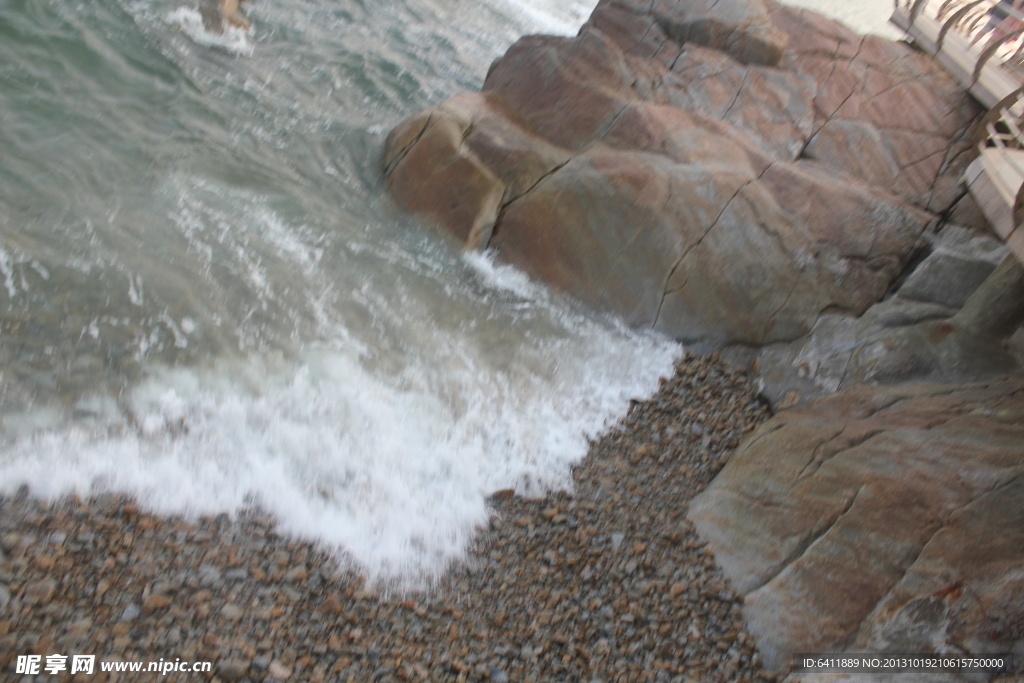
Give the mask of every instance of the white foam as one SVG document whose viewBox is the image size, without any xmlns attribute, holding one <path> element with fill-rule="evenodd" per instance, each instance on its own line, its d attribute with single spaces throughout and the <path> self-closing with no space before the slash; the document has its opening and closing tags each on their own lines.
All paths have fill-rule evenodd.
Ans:
<svg viewBox="0 0 1024 683">
<path fill-rule="evenodd" d="M 510 292 L 524 299 L 535 301 L 546 301 L 548 297 L 548 290 L 540 284 L 533 281 L 521 271 L 511 266 L 497 262 L 494 253 L 490 251 L 468 251 L 463 254 L 463 260 L 474 269 L 483 284 L 496 290 Z"/>
<path fill-rule="evenodd" d="M 17 290 L 14 281 L 14 275 L 13 262 L 11 256 L 0 246 L 0 274 L 3 278 L 5 287 L 7 291 L 9 299 L 13 300 L 17 294 Z"/>
<path fill-rule="evenodd" d="M 143 506 L 160 513 L 204 514 L 236 511 L 255 501 L 277 517 L 284 530 L 342 552 L 372 578 L 421 585 L 459 558 L 488 513 L 485 498 L 496 490 L 512 487 L 529 496 L 571 485 L 570 467 L 585 455 L 588 441 L 627 409 L 629 399 L 650 394 L 679 352 L 678 346 L 655 337 L 583 324 L 579 335 L 537 343 L 525 355 L 527 361 L 495 367 L 468 337 L 449 340 L 450 356 L 403 369 L 392 377 L 367 369 L 357 353 L 324 349 L 307 351 L 297 364 L 264 358 L 200 370 L 157 370 L 124 404 L 125 415 L 12 439 L 0 451 L 0 490 L 9 494 L 25 483 L 41 498 L 112 491 L 134 494 Z"/>
<path fill-rule="evenodd" d="M 596 0 L 572 0 L 568 2 L 564 0 L 500 0 L 514 12 L 522 16 L 537 31 L 559 35 L 575 35 L 597 4 Z"/>
<path fill-rule="evenodd" d="M 252 29 L 247 30 L 231 25 L 226 26 L 224 32 L 220 34 L 206 30 L 201 14 L 197 9 L 188 7 L 181 7 L 167 14 L 166 21 L 177 26 L 196 43 L 204 46 L 220 48 L 239 55 L 250 56 L 254 53 L 254 46 L 251 40 Z"/>
<path fill-rule="evenodd" d="M 360 197 L 361 137 L 349 163 L 344 154 L 314 159 L 318 170 L 325 158 L 355 189 L 325 196 L 326 215 L 281 175 L 280 201 L 234 186 L 206 168 L 207 151 L 190 152 L 139 215 L 156 217 L 145 235 L 145 254 L 168 254 L 170 267 L 150 258 L 106 258 L 117 265 L 112 287 L 125 301 L 109 312 L 136 337 L 130 348 L 147 378 L 124 397 L 78 396 L 74 408 L 50 407 L 0 417 L 0 492 L 11 493 L 24 484 L 41 497 L 108 492 L 133 493 L 144 507 L 162 513 L 232 513 L 255 502 L 276 516 L 285 531 L 325 544 L 352 559 L 371 577 L 410 583 L 429 580 L 458 558 L 488 514 L 486 496 L 509 486 L 530 495 L 571 485 L 571 466 L 586 455 L 588 440 L 626 412 L 630 399 L 649 395 L 680 353 L 677 345 L 656 336 L 631 332 L 616 323 L 577 314 L 543 287 L 485 255 L 469 255 L 462 262 L 433 241 L 421 242 L 403 226 L 372 222 L 360 230 L 354 218 L 379 213 Z M 301 155 L 305 134 L 334 138 L 333 128 L 294 125 L 291 90 L 269 88 L 256 99 L 260 117 L 249 119 L 254 102 L 206 73 L 175 35 L 170 56 L 212 90 L 240 128 L 266 143 L 295 141 L 294 176 L 307 178 Z M 276 45 L 270 40 L 277 16 L 296 16 L 300 31 L 281 31 L 277 37 L 300 36 L 314 24 L 306 7 L 287 2 L 266 8 L 267 53 L 247 61 L 238 82 L 288 84 L 289 78 L 275 55 L 334 55 L 343 45 L 334 31 L 310 32 L 323 45 L 312 51 L 300 41 Z M 206 32 L 198 11 L 140 2 L 132 7 L 145 24 L 175 27 L 199 44 L 251 55 L 253 37 L 231 27 L 223 36 Z M 494 0 L 506 7 L 524 7 L 546 28 L 575 32 L 590 1 Z M 0 294 L 25 288 L 18 276 L 30 266 L 9 244 L 0 253 Z M 88 250 L 73 250 L 60 265 L 90 273 L 98 257 Z M 152 364 L 173 357 L 208 359 L 191 367 L 160 369 Z M 303 101 L 304 121 L 315 119 L 313 106 L 339 110 L 336 101 Z M 428 68 L 418 87 L 455 86 Z M 90 314 L 90 327 L 101 339 L 110 322 Z M 84 216 L 85 232 L 101 244 L 103 231 Z M 242 360 L 215 359 L 236 349 Z M 299 92 L 315 83 L 297 78 Z M 238 99 L 241 111 L 225 107 Z M 395 29 L 422 31 L 414 24 Z"/>
</svg>

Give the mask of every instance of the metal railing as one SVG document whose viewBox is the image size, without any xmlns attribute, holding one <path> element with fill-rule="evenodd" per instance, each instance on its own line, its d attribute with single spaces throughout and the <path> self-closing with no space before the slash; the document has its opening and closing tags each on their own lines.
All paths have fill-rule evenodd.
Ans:
<svg viewBox="0 0 1024 683">
<path fill-rule="evenodd" d="M 922 49 L 933 54 L 961 84 L 984 104 L 991 106 L 975 130 L 975 145 L 981 157 L 975 162 L 1002 199 L 989 194 L 984 202 L 992 211 L 982 208 L 996 230 L 1005 240 L 1018 226 L 1024 225 L 1024 0 L 894 0 L 895 10 L 892 21 L 906 30 Z M 1012 215 L 1005 215 L 1005 208 L 1011 209 Z M 986 72 L 986 66 L 998 68 Z M 1001 201 L 1012 204 L 1007 208 Z"/>
<path fill-rule="evenodd" d="M 959 34 L 966 40 L 969 51 L 975 53 L 976 59 L 971 84 L 977 82 L 986 64 L 995 59 L 997 63 L 1024 80 L 1024 0 L 894 0 L 896 9 L 901 10 L 908 16 L 912 25 L 919 17 L 927 17 L 941 25 L 935 49 L 936 54 L 941 50 L 945 41 L 951 33 Z"/>
</svg>

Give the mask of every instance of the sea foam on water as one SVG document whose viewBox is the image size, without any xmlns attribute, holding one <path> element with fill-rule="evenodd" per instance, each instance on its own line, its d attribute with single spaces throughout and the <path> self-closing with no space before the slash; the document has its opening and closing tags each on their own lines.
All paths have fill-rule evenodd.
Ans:
<svg viewBox="0 0 1024 683">
<path fill-rule="evenodd" d="M 168 14 L 166 18 L 167 22 L 179 26 L 183 32 L 198 44 L 210 47 L 220 48 L 239 55 L 247 56 L 253 54 L 254 46 L 251 36 L 252 32 L 233 25 L 227 25 L 222 33 L 213 32 L 206 29 L 201 14 L 197 9 L 190 7 L 181 7 Z"/>
<path fill-rule="evenodd" d="M 520 35 L 533 31 L 574 34 L 596 3 L 553 0 L 382 0 L 374 3 L 252 2 L 253 34 L 231 28 L 221 36 L 204 31 L 199 13 L 179 0 L 103 0 L 79 5 L 43 0 L 31 15 L 0 6 L 0 19 L 20 28 L 0 44 L 0 60 L 33 80 L 0 92 L 4 183 L 0 185 L 0 305 L 8 320 L 28 322 L 0 339 L 3 408 L 0 418 L 0 493 L 11 495 L 24 485 L 43 498 L 111 492 L 134 496 L 144 508 L 167 514 L 233 513 L 256 504 L 275 516 L 285 532 L 324 544 L 374 578 L 414 584 L 430 580 L 459 558 L 488 514 L 487 496 L 506 487 L 528 496 L 571 485 L 571 467 L 585 456 L 589 441 L 626 412 L 631 399 L 649 396 L 680 352 L 678 344 L 575 309 L 517 271 L 478 253 L 459 258 L 384 198 L 378 160 L 386 131 L 417 110 L 481 83 L 489 63 Z"/>
<path fill-rule="evenodd" d="M 528 496 L 571 485 L 570 468 L 585 456 L 589 441 L 625 412 L 631 399 L 651 394 L 680 351 L 676 344 L 565 310 L 557 312 L 566 335 L 521 341 L 517 359 L 499 362 L 470 335 L 434 341 L 447 351 L 429 363 L 407 364 L 395 373 L 369 367 L 358 350 L 308 348 L 297 360 L 257 356 L 204 368 L 153 369 L 116 411 L 101 401 L 91 420 L 18 438 L 0 451 L 0 490 L 9 495 L 26 483 L 35 495 L 52 498 L 71 493 L 121 492 L 134 495 L 143 507 L 163 514 L 229 514 L 255 504 L 276 517 L 283 531 L 317 541 L 349 559 L 371 578 L 417 584 L 434 577 L 459 558 L 488 513 L 486 497 L 508 487 Z M 483 283 L 501 294 L 522 297 L 527 306 L 557 307 L 544 290 L 513 269 L 478 255 L 468 257 Z"/>
</svg>

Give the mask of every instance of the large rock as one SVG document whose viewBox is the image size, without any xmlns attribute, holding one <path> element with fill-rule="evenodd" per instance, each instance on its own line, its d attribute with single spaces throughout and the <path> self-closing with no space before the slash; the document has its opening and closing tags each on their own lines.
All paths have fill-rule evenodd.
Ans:
<svg viewBox="0 0 1024 683">
<path fill-rule="evenodd" d="M 883 387 L 860 385 L 838 395 L 778 414 L 749 437 L 708 489 L 692 502 L 689 514 L 736 589 L 745 596 L 744 617 L 769 668 L 785 668 L 793 653 L 843 651 L 1014 653 L 1024 657 L 1024 380 L 1017 379 L 970 386 L 922 385 Z"/>
<path fill-rule="evenodd" d="M 732 0 L 726 3 L 719 0 L 656 0 L 652 3 L 640 0 L 603 0 L 602 4 L 646 17 L 652 17 L 665 34 L 679 45 L 693 43 L 723 51 L 742 63 L 775 66 L 781 61 L 789 40 L 789 36 L 778 30 L 772 22 L 765 4 L 762 0 Z"/>
<path fill-rule="evenodd" d="M 904 45 L 876 36 L 859 36 L 845 27 L 814 12 L 768 2 L 771 19 L 791 39 L 782 66 L 798 74 L 810 76 L 819 85 L 815 100 L 816 132 L 807 149 L 808 156 L 827 163 L 858 179 L 889 188 L 923 208 L 940 213 L 950 208 L 960 197 L 959 179 L 974 156 L 974 127 L 981 109 L 933 59 Z"/>
<path fill-rule="evenodd" d="M 1022 371 L 1024 358 L 1010 340 L 1024 313 L 1024 272 L 1012 257 L 1004 245 L 993 238 L 949 224 L 933 240 L 932 249 L 906 277 L 896 294 L 873 306 L 859 317 L 833 313 L 821 315 L 809 335 L 794 342 L 769 345 L 757 351 L 756 366 L 760 392 L 776 410 L 789 408 L 863 381 L 890 383 L 912 381 L 971 383 Z M 734 347 L 725 351 L 731 361 L 751 364 L 750 349 Z"/>
<path fill-rule="evenodd" d="M 472 248 L 486 247 L 502 206 L 525 193 L 543 177 L 569 160 L 571 154 L 544 141 L 520 127 L 509 124 L 499 106 L 484 94 L 466 93 L 450 99 L 433 110 L 407 120 L 389 134 L 385 168 L 395 198 L 404 205 L 415 206 L 418 213 L 447 229 L 463 243 Z"/>
<path fill-rule="evenodd" d="M 680 261 L 667 282 L 662 309 L 656 328 L 683 340 L 708 340 L 717 345 L 739 342 L 765 343 L 804 336 L 821 311 L 830 308 L 861 312 L 884 294 L 888 283 L 901 269 L 901 254 L 910 253 L 923 227 L 914 214 L 877 191 L 841 183 L 813 162 L 776 163 L 734 195 L 714 224 Z M 700 338 L 691 331 L 704 330 Z"/>
<path fill-rule="evenodd" d="M 639 152 L 624 152 L 598 144 L 541 182 L 532 192 L 509 206 L 491 245 L 508 261 L 563 290 L 577 293 L 585 303 L 618 311 L 631 326 L 650 327 L 657 324 L 666 285 L 680 260 L 698 244 L 725 211 L 730 198 L 752 181 L 750 170 L 733 167 L 717 170 L 694 164 L 681 164 L 665 156 Z M 577 226 L 574 230 L 561 229 L 566 225 Z"/>
<path fill-rule="evenodd" d="M 1000 241 L 990 236 L 974 232 L 951 224 L 943 230 L 927 257 L 909 276 L 898 289 L 898 294 L 903 298 L 933 303 L 949 307 L 960 308 L 1009 253 L 1009 249 Z"/>
<path fill-rule="evenodd" d="M 788 409 L 820 397 L 830 395 L 863 379 L 857 371 L 851 376 L 850 368 L 860 350 L 891 332 L 949 318 L 956 313 L 956 309 L 929 303 L 905 300 L 900 297 L 892 297 L 873 306 L 859 317 L 835 313 L 822 314 L 807 337 L 793 342 L 768 345 L 756 351 L 756 359 L 750 359 L 750 349 L 735 347 L 727 350 L 726 357 L 735 362 L 752 365 L 756 370 L 759 393 L 776 411 Z"/>
<path fill-rule="evenodd" d="M 661 93 L 668 104 L 684 110 L 694 111 L 732 123 L 767 155 L 782 160 L 794 160 L 800 155 L 815 129 L 813 101 L 817 84 L 808 76 L 774 68 L 741 65 L 722 52 L 692 46 L 681 53 L 672 65 L 671 70 L 663 76 Z"/>
<path fill-rule="evenodd" d="M 757 345 L 795 339 L 809 331 L 823 310 L 860 314 L 881 297 L 920 244 L 926 227 L 960 198 L 954 188 L 969 153 L 969 132 L 978 111 L 934 62 L 899 43 L 858 36 L 821 16 L 762 0 L 671 1 L 601 0 L 577 38 L 531 36 L 521 39 L 491 68 L 481 93 L 460 95 L 397 126 L 388 138 L 383 165 L 397 201 L 451 233 L 463 246 L 493 249 L 502 259 L 597 308 L 616 312 L 634 326 L 654 328 L 703 348 L 733 343 Z"/>
</svg>

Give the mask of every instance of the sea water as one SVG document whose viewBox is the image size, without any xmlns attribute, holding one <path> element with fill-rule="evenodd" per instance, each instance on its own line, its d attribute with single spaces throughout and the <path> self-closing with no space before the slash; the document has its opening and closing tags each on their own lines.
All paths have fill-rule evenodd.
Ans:
<svg viewBox="0 0 1024 683">
<path fill-rule="evenodd" d="M 132 495 L 147 509 L 168 514 L 232 513 L 254 504 L 273 514 L 286 532 L 323 543 L 373 578 L 414 583 L 432 579 L 458 558 L 488 514 L 486 497 L 508 487 L 528 496 L 571 486 L 571 471 L 593 439 L 625 413 L 631 400 L 649 395 L 681 351 L 670 339 L 627 329 L 613 318 L 589 312 L 484 254 L 466 254 L 391 204 L 378 166 L 385 136 L 400 120 L 457 92 L 478 88 L 491 61 L 525 33 L 573 34 L 591 12 L 594 0 L 253 0 L 245 5 L 254 29 L 207 33 L 194 6 L 184 0 L 7 0 L 0 5 L 0 494 L 23 488 L 43 498 L 111 492 Z"/>
</svg>

